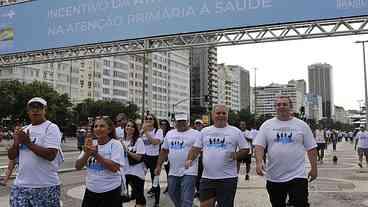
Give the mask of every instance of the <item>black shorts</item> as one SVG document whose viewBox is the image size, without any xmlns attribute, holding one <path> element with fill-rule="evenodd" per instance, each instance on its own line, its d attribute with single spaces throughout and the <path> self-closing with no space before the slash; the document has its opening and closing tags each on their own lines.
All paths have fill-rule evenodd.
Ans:
<svg viewBox="0 0 368 207">
<path fill-rule="evenodd" d="M 252 156 L 253 155 L 249 154 L 248 155 L 243 158 L 244 159 L 239 160 L 239 162 L 249 164 L 251 164 L 251 160 Z"/>
<path fill-rule="evenodd" d="M 230 207 L 234 206 L 234 200 L 236 192 L 237 186 L 238 178 L 212 179 L 202 178 L 200 182 L 200 191 L 199 198 L 201 202 L 206 201 L 214 197 L 218 204 L 217 206 L 220 207 Z"/>
<path fill-rule="evenodd" d="M 324 143 L 317 143 L 317 150 L 326 149 L 326 144 Z"/>
</svg>

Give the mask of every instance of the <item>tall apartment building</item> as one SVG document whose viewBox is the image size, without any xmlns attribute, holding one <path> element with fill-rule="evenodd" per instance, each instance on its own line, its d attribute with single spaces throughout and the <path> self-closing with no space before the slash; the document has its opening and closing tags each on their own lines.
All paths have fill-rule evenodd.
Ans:
<svg viewBox="0 0 368 207">
<path fill-rule="evenodd" d="M 249 109 L 250 103 L 250 95 L 249 76 L 249 72 L 240 66 L 229 65 L 221 64 L 217 64 L 218 72 L 218 102 L 226 104 L 231 110 L 238 111 L 242 109 Z"/>
<path fill-rule="evenodd" d="M 326 63 L 316 63 L 318 64 L 313 64 L 309 66 L 308 67 L 309 92 L 311 94 L 320 95 L 322 98 L 322 107 L 323 117 L 326 118 L 332 118 L 334 114 L 333 88 L 332 70 L 332 66 Z"/>
<path fill-rule="evenodd" d="M 249 71 L 240 66 L 236 65 L 229 65 L 228 67 L 232 70 L 233 74 L 234 81 L 239 85 L 239 93 L 240 103 L 239 109 L 242 110 L 240 109 L 250 110 L 250 76 Z"/>
<path fill-rule="evenodd" d="M 273 116 L 277 115 L 276 114 L 275 105 L 275 101 L 277 97 L 281 95 L 285 95 L 291 97 L 293 105 L 292 110 L 294 112 L 298 112 L 303 103 L 302 102 L 302 98 L 303 94 L 299 91 L 297 89 L 295 85 L 283 84 L 276 84 L 274 83 L 267 86 L 260 87 L 256 87 L 256 110 L 257 116 L 266 114 L 270 114 Z"/>
<path fill-rule="evenodd" d="M 218 85 L 217 62 L 217 47 L 207 47 L 205 48 L 195 48 L 191 50 L 191 81 L 190 79 L 191 87 L 191 107 L 203 107 L 207 108 L 212 106 L 214 104 L 218 103 Z M 206 95 L 209 100 L 205 100 Z"/>
<path fill-rule="evenodd" d="M 322 100 L 321 96 L 312 94 L 306 94 L 304 99 L 305 113 L 305 117 L 308 119 L 312 119 L 318 122 L 318 121 L 322 119 Z"/>
<path fill-rule="evenodd" d="M 112 100 L 124 103 L 132 102 L 141 108 L 143 103 L 143 69 L 145 65 L 145 109 L 153 113 L 159 118 L 167 118 L 172 109 L 172 105 L 184 99 L 188 100 L 174 107 L 176 112 L 184 112 L 189 113 L 190 86 L 189 53 L 187 50 L 179 51 L 152 53 L 148 55 L 144 59 L 144 55 L 132 55 L 111 57 L 98 59 L 71 61 L 27 66 L 15 67 L 0 70 L 0 80 L 9 80 L 14 79 L 24 82 L 29 83 L 35 80 L 44 81 L 60 93 L 67 93 L 71 98 L 71 102 L 75 104 L 80 102 L 87 98 L 95 100 Z"/>
</svg>

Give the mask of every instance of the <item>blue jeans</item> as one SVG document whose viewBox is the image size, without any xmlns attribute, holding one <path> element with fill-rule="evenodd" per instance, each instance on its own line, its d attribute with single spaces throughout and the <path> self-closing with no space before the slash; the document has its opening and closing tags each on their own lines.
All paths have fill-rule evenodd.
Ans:
<svg viewBox="0 0 368 207">
<path fill-rule="evenodd" d="M 187 175 L 185 175 L 181 177 L 175 176 L 169 176 L 168 181 L 168 191 L 169 195 L 175 206 L 176 207 L 192 207 L 194 198 L 196 179 L 197 181 L 197 176 Z"/>
</svg>

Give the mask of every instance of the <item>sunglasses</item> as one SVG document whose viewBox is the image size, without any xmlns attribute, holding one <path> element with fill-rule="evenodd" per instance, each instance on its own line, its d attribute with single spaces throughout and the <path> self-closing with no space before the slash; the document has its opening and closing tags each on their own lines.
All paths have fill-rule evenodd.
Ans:
<svg viewBox="0 0 368 207">
<path fill-rule="evenodd" d="M 129 125 L 125 125 L 127 126 L 125 127 L 134 128 L 134 125 L 132 125 L 128 124 Z"/>
<path fill-rule="evenodd" d="M 146 117 L 145 120 L 153 120 L 153 118 L 151 117 Z"/>
</svg>

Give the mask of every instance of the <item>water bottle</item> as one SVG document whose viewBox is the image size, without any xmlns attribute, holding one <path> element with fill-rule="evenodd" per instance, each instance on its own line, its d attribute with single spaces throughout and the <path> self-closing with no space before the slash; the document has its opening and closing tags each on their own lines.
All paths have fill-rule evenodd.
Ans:
<svg viewBox="0 0 368 207">
<path fill-rule="evenodd" d="M 152 187 L 155 188 L 157 188 L 159 185 L 159 181 L 160 177 L 161 176 L 157 175 L 155 176 L 154 177 Z"/>
</svg>

